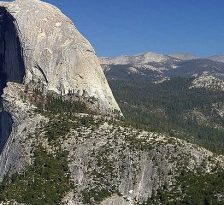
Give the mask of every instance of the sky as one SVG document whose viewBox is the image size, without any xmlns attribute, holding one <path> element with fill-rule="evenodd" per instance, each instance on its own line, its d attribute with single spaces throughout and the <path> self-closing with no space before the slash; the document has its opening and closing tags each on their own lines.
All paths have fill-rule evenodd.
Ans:
<svg viewBox="0 0 224 205">
<path fill-rule="evenodd" d="M 79 30 L 91 43 L 99 56 L 116 56 L 125 54 L 129 55 L 147 52 L 149 51 L 166 54 L 170 54 L 182 52 L 187 53 L 192 53 L 204 57 L 219 54 L 224 54 L 224 0 L 44 0 L 59 7 L 65 14 L 71 18 Z"/>
</svg>

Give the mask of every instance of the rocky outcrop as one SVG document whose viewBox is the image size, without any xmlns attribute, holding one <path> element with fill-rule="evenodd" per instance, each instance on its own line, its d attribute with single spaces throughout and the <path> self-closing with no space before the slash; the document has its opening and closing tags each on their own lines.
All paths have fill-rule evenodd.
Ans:
<svg viewBox="0 0 224 205">
<path fill-rule="evenodd" d="M 8 20 L 15 25 L 16 31 L 5 26 L 8 32 L 11 31 L 7 38 L 11 38 L 10 35 L 16 32 L 19 38 L 22 56 L 25 69 L 25 75 L 23 81 L 26 84 L 37 84 L 44 87 L 48 90 L 54 91 L 60 94 L 67 94 L 72 91 L 74 93 L 79 96 L 83 96 L 87 98 L 93 97 L 97 100 L 99 108 L 102 112 L 106 112 L 115 110 L 119 110 L 119 108 L 110 89 L 94 50 L 90 44 L 79 32 L 69 18 L 62 14 L 60 10 L 50 4 L 37 0 L 17 0 L 11 3 L 1 2 L 0 5 L 1 9 L 5 16 L 6 17 L 0 20 Z M 21 71 L 18 75 L 19 70 L 15 68 L 8 76 L 8 80 L 10 80 L 12 76 L 20 77 Z M 9 45 L 12 41 L 5 40 L 5 44 Z"/>
<path fill-rule="evenodd" d="M 224 83 L 223 78 L 217 75 L 213 75 L 208 73 L 209 72 L 204 72 L 203 74 L 193 80 L 192 85 L 191 84 L 190 89 L 197 88 L 204 88 L 209 90 L 218 91 L 224 91 Z"/>
<path fill-rule="evenodd" d="M 118 204 L 131 205 L 144 202 L 154 194 L 157 193 L 160 188 L 165 186 L 169 187 L 176 184 L 176 179 L 182 171 L 193 172 L 200 169 L 205 173 L 210 173 L 215 168 L 217 163 L 223 167 L 224 157 L 216 157 L 213 153 L 181 140 L 175 139 L 159 133 L 147 132 L 138 130 L 128 127 L 122 126 L 120 122 L 108 123 L 109 122 L 102 123 L 96 120 L 97 128 L 83 126 L 73 131 L 66 136 L 66 140 L 63 139 L 63 148 L 69 151 L 70 169 L 72 179 L 78 188 L 75 192 L 82 193 L 82 199 L 85 203 L 85 195 L 91 202 L 91 197 L 97 197 L 98 194 L 103 196 L 104 189 L 112 193 L 118 192 L 120 196 L 114 196 L 102 202 L 102 204 Z M 73 200 L 77 200 L 78 195 L 77 193 Z M 82 204 L 81 202 L 76 204 Z"/>
<path fill-rule="evenodd" d="M 1 128 L 2 126 L 4 136 L 1 140 L 0 165 L 0 182 L 3 178 L 6 173 L 12 174 L 19 171 L 23 169 L 25 165 L 31 164 L 30 158 L 31 144 L 32 142 L 28 139 L 30 135 L 32 135 L 38 127 L 41 122 L 45 120 L 44 116 L 36 115 L 32 112 L 32 107 L 30 103 L 24 103 L 20 95 L 25 90 L 24 86 L 14 83 L 8 83 L 8 85 L 5 89 L 3 98 L 5 99 L 4 103 L 5 111 L 1 120 Z M 26 141 L 26 144 L 22 143 Z M 10 115 L 7 113 L 11 113 Z"/>
</svg>

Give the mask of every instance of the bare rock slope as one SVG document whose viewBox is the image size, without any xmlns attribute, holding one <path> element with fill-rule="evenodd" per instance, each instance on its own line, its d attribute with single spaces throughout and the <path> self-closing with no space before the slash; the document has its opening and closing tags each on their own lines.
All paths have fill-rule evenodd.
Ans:
<svg viewBox="0 0 224 205">
<path fill-rule="evenodd" d="M 119 110 L 119 108 L 110 89 L 94 50 L 88 41 L 78 31 L 70 19 L 63 15 L 61 11 L 55 7 L 47 3 L 37 0 L 17 0 L 10 3 L 0 2 L 0 7 L 5 9 L 13 18 L 19 40 L 21 45 L 23 62 L 25 67 L 25 75 L 24 80 L 25 84 L 40 84 L 50 90 L 54 91 L 58 93 L 67 94 L 72 91 L 74 93 L 79 96 L 89 97 L 93 97 L 98 100 L 99 108 L 106 110 Z M 11 70 L 10 75 L 18 71 L 15 70 Z"/>
</svg>

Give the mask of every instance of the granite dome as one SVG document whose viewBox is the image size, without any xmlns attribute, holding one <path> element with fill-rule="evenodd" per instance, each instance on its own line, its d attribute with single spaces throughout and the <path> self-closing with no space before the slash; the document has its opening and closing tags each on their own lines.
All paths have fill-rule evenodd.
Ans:
<svg viewBox="0 0 224 205">
<path fill-rule="evenodd" d="M 94 50 L 88 40 L 83 37 L 74 25 L 72 21 L 67 17 L 56 7 L 44 2 L 37 0 L 17 0 L 13 2 L 0 2 L 0 7 L 5 9 L 13 18 L 13 20 L 20 43 L 25 73 L 23 80 L 24 84 L 40 83 L 44 85 L 46 89 L 65 94 L 72 90 L 77 96 L 93 97 L 97 100 L 99 108 L 103 112 L 107 111 L 120 110 L 114 98 L 103 72 Z M 9 71 L 13 75 L 18 72 L 17 69 Z M 7 77 L 9 82 L 11 74 Z M 13 82 L 17 82 L 17 80 L 13 78 Z"/>
</svg>

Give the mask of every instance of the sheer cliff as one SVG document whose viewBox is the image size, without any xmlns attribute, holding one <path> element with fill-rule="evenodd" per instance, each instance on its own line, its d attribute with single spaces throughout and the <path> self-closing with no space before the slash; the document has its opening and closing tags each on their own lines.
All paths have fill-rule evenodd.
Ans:
<svg viewBox="0 0 224 205">
<path fill-rule="evenodd" d="M 14 81 L 17 77 L 19 81 L 26 84 L 43 86 L 48 90 L 64 95 L 72 92 L 80 97 L 91 98 L 97 99 L 98 109 L 101 109 L 103 113 L 107 111 L 120 110 L 110 89 L 94 50 L 90 44 L 79 32 L 69 18 L 62 14 L 60 10 L 53 6 L 38 0 L 17 0 L 10 3 L 0 2 L 1 12 L 1 42 L 2 56 L 2 61 L 5 62 L 3 70 L 7 71 L 8 81 Z M 18 59 L 18 50 L 23 57 Z M 4 52 L 4 45 L 8 48 Z"/>
</svg>

